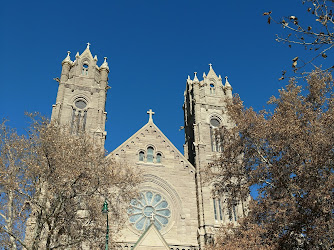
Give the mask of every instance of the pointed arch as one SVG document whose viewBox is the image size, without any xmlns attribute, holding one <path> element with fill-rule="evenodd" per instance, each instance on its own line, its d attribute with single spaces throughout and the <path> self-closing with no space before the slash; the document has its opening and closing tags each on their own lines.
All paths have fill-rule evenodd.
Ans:
<svg viewBox="0 0 334 250">
<path fill-rule="evenodd" d="M 210 127 L 210 132 L 211 146 L 211 150 L 214 152 L 221 152 L 222 150 L 222 144 L 221 129 L 220 131 L 221 125 L 221 119 L 216 116 L 212 116 L 210 119 L 209 123 Z"/>
<path fill-rule="evenodd" d="M 85 131 L 86 127 L 87 117 L 88 106 L 88 102 L 86 98 L 82 96 L 77 96 L 73 101 L 71 107 L 72 105 L 72 114 L 71 125 L 70 130 L 71 128 L 71 133 L 76 134 L 80 131 Z"/>
<path fill-rule="evenodd" d="M 84 58 L 82 61 L 81 68 L 82 68 L 81 70 L 81 74 L 85 76 L 89 75 L 88 74 L 89 69 L 90 61 L 88 58 Z"/>
</svg>

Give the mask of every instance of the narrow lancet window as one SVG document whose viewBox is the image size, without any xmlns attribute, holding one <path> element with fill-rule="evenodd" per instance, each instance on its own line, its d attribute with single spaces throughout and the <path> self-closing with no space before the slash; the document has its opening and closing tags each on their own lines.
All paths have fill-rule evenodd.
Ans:
<svg viewBox="0 0 334 250">
<path fill-rule="evenodd" d="M 211 148 L 213 152 L 221 152 L 221 140 L 219 128 L 220 128 L 220 121 L 216 118 L 212 118 L 210 121 L 210 132 L 211 144 Z"/>
<path fill-rule="evenodd" d="M 214 197 L 213 199 L 214 213 L 215 218 L 216 222 L 218 220 L 217 213 L 216 203 L 216 199 Z"/>
<path fill-rule="evenodd" d="M 153 157 L 154 151 L 153 147 L 148 147 L 147 150 L 147 162 L 153 162 Z"/>
<path fill-rule="evenodd" d="M 236 220 L 237 222 L 237 216 L 236 209 L 236 205 L 234 204 L 233 203 L 232 208 L 235 222 Z"/>
<path fill-rule="evenodd" d="M 144 155 L 145 155 L 143 151 L 140 151 L 139 154 L 139 161 L 144 161 Z"/>
<path fill-rule="evenodd" d="M 210 85 L 210 93 L 211 95 L 215 94 L 215 86 L 212 82 Z"/>
<path fill-rule="evenodd" d="M 161 163 L 161 155 L 159 152 L 156 156 L 156 163 Z"/>
<path fill-rule="evenodd" d="M 228 210 L 229 214 L 229 220 L 232 221 L 232 220 L 237 221 L 237 217 L 236 204 L 232 204 L 229 208 Z"/>
<path fill-rule="evenodd" d="M 71 132 L 74 134 L 78 134 L 79 131 L 84 131 L 86 126 L 87 115 L 87 111 L 86 106 L 87 108 L 87 104 L 84 100 L 80 99 L 74 103 L 72 114 L 71 127 Z"/>
<path fill-rule="evenodd" d="M 82 67 L 82 75 L 88 75 L 88 64 L 84 63 Z"/>
<path fill-rule="evenodd" d="M 221 222 L 223 220 L 223 216 L 222 212 L 221 201 L 222 200 L 218 199 L 219 212 L 220 220 Z"/>
</svg>

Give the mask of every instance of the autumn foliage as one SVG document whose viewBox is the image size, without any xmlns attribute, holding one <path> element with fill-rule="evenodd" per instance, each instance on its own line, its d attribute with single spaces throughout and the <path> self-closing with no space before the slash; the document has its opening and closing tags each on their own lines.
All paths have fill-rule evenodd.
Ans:
<svg viewBox="0 0 334 250">
<path fill-rule="evenodd" d="M 228 110 L 231 120 L 235 122 L 235 128 L 223 130 L 224 140 L 224 151 L 211 172 L 217 180 L 222 180 L 228 176 L 245 181 L 253 189 L 258 189 L 258 196 L 251 202 L 248 215 L 245 219 L 240 222 L 240 227 L 223 229 L 214 249 L 330 249 L 334 247 L 334 129 L 334 113 L 333 80 L 330 74 L 322 71 L 314 71 L 307 77 L 307 85 L 305 89 L 293 80 L 284 88 L 279 91 L 279 97 L 272 97 L 269 102 L 273 110 L 256 112 L 251 108 L 245 108 L 241 100 L 236 96 L 228 106 Z M 239 185 L 239 181 L 234 181 L 235 185 L 230 185 L 229 190 L 235 193 L 247 195 L 244 185 Z M 225 192 L 223 181 L 218 188 L 221 192 Z"/>
</svg>

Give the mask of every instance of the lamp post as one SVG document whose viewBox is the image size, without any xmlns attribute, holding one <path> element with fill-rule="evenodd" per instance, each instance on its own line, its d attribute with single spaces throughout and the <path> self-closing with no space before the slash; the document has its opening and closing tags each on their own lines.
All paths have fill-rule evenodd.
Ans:
<svg viewBox="0 0 334 250">
<path fill-rule="evenodd" d="M 108 246 L 109 232 L 108 216 L 108 206 L 107 199 L 105 199 L 105 201 L 103 205 L 102 212 L 104 214 L 106 214 L 107 218 L 106 216 L 107 222 L 106 238 L 105 250 L 108 250 Z"/>
</svg>

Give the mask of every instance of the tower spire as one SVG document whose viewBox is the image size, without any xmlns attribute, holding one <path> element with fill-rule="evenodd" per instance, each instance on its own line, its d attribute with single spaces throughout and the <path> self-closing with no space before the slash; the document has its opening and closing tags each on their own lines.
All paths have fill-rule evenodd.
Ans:
<svg viewBox="0 0 334 250">
<path fill-rule="evenodd" d="M 228 78 L 229 77 L 225 76 L 225 85 L 224 89 L 225 87 L 226 96 L 231 99 L 232 97 L 232 87 L 229 82 L 228 79 Z"/>
<path fill-rule="evenodd" d="M 71 63 L 72 62 L 70 58 L 70 53 L 72 52 L 68 51 L 67 50 L 67 55 L 63 61 L 62 62 L 63 65 L 65 62 Z"/>
<path fill-rule="evenodd" d="M 225 87 L 231 87 L 231 86 L 228 80 L 228 76 L 225 76 Z"/>
<path fill-rule="evenodd" d="M 107 57 L 104 57 L 104 61 L 102 65 L 99 67 L 102 69 L 107 69 L 109 72 L 109 65 L 108 67 Z"/>
</svg>

